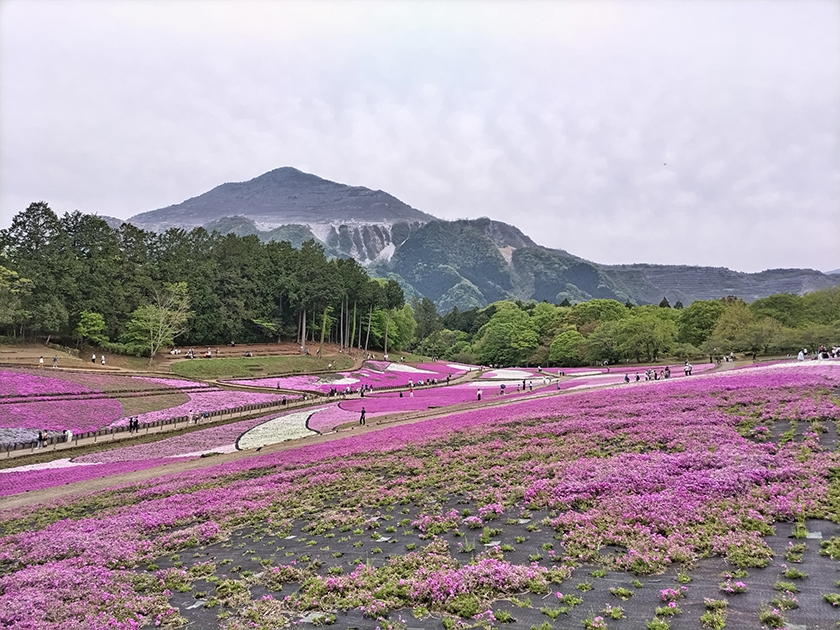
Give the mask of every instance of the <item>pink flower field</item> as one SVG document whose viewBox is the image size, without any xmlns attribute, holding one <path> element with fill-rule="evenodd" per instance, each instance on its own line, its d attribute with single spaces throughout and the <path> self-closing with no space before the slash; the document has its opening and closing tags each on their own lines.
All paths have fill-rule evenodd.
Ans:
<svg viewBox="0 0 840 630">
<path fill-rule="evenodd" d="M 301 375 L 297 376 L 253 379 L 240 379 L 228 381 L 232 384 L 247 386 L 266 387 L 293 390 L 320 391 L 327 394 L 332 388 L 342 392 L 348 387 L 353 391 L 358 391 L 361 386 L 379 387 L 407 387 L 410 381 L 415 384 L 424 379 L 437 379 L 439 383 L 448 377 L 456 378 L 464 374 L 470 366 L 451 365 L 443 363 L 422 363 L 415 366 L 406 364 L 368 361 L 362 369 L 356 371 L 322 375 Z"/>
<path fill-rule="evenodd" d="M 187 415 L 191 413 L 202 413 L 206 411 L 216 411 L 236 408 L 241 406 L 271 402 L 281 402 L 283 395 L 215 389 L 209 389 L 205 391 L 198 391 L 186 392 L 190 400 L 184 404 L 166 409 L 137 415 L 141 424 Z M 128 422 L 128 417 L 123 417 L 111 423 L 111 426 L 126 426 Z"/>
<path fill-rule="evenodd" d="M 635 615 L 606 627 L 708 627 L 701 616 L 707 611 L 728 610 L 726 627 L 763 628 L 772 599 L 780 628 L 789 623 L 821 629 L 821 619 L 836 620 L 832 608 L 840 546 L 836 452 L 840 364 L 769 366 L 586 391 L 527 397 L 438 418 L 161 477 L 118 490 L 0 513 L 0 626 L 20 628 L 132 628 L 159 623 L 173 627 L 198 618 L 191 603 L 214 595 L 221 605 L 208 614 L 227 629 L 295 624 L 314 615 L 338 615 L 337 627 L 385 627 L 424 608 L 423 627 L 450 625 L 509 628 L 497 620 L 506 612 L 518 620 L 558 619 L 556 627 L 586 627 L 605 603 L 616 609 L 625 590 Z M 736 579 L 756 596 L 730 594 Z M 791 579 L 802 587 L 798 604 L 792 605 Z M 813 525 L 825 533 L 822 541 L 804 537 Z M 247 573 L 235 568 L 260 555 Z M 789 571 L 798 561 L 805 570 L 800 577 Z M 726 603 L 713 606 L 702 602 L 716 596 Z M 595 569 L 609 575 L 609 581 L 595 578 Z M 370 396 L 365 404 L 393 399 Z"/>
<path fill-rule="evenodd" d="M 190 458 L 168 458 L 164 457 L 96 464 L 71 466 L 58 468 L 46 468 L 22 472 L 6 471 L 0 470 L 0 496 L 4 496 L 104 477 L 151 468 L 180 461 L 184 461 Z"/>
<path fill-rule="evenodd" d="M 134 391 L 159 389 L 163 390 L 202 387 L 207 387 L 205 383 L 188 380 L 77 371 L 45 369 L 38 370 L 12 369 L 1 369 L 0 374 L 0 396 L 53 396 L 67 394 L 99 393 L 113 391 Z"/>
</svg>

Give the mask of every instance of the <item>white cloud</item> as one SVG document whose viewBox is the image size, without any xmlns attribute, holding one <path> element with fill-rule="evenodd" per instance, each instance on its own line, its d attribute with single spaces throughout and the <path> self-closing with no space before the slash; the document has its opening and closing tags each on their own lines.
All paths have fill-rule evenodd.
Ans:
<svg viewBox="0 0 840 630">
<path fill-rule="evenodd" d="M 122 217 L 179 202 L 226 181 L 244 181 L 278 166 L 291 165 L 337 181 L 387 190 L 415 207 L 444 218 L 488 216 L 517 225 L 538 242 L 606 263 L 638 261 L 722 265 L 749 271 L 786 265 L 836 269 L 840 221 L 840 16 L 837 3 L 580 2 L 470 3 L 394 2 L 99 2 L 7 0 L 0 4 L 0 227 L 32 201 L 43 199 L 59 212 L 77 209 Z"/>
</svg>

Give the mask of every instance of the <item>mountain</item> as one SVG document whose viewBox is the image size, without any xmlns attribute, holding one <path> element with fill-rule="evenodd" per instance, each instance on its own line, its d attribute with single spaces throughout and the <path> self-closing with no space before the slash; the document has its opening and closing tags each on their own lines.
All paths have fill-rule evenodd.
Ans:
<svg viewBox="0 0 840 630">
<path fill-rule="evenodd" d="M 567 299 L 574 302 L 602 297 L 637 303 L 658 303 L 665 296 L 671 303 L 736 296 L 749 301 L 776 293 L 800 294 L 840 284 L 840 274 L 829 275 L 810 269 L 777 269 L 749 274 L 722 268 L 675 265 L 600 265 L 563 250 L 541 247 L 513 225 L 487 219 L 443 221 L 409 206 L 386 192 L 336 183 L 285 166 L 245 182 L 224 184 L 185 202 L 133 216 L 128 222 L 145 229 L 163 231 L 172 227 L 191 228 L 200 226 L 224 234 L 255 235 L 264 241 L 288 241 L 295 247 L 312 238 L 322 241 L 329 256 L 354 257 L 374 274 L 399 280 L 408 296 L 426 296 L 434 300 L 440 312 L 482 306 L 501 299 L 544 300 L 557 303 Z"/>
<path fill-rule="evenodd" d="M 840 275 L 840 269 L 836 269 L 829 271 L 825 272 L 826 275 Z"/>
<path fill-rule="evenodd" d="M 295 233 L 300 237 L 306 227 L 314 237 L 328 244 L 334 253 L 354 257 L 361 262 L 368 262 L 391 254 L 396 246 L 406 238 L 412 229 L 435 218 L 406 204 L 386 192 L 332 182 L 290 167 L 274 169 L 247 182 L 225 183 L 203 194 L 175 205 L 135 215 L 127 221 L 144 229 L 161 232 L 172 227 L 192 228 L 201 226 L 224 233 L 255 234 L 266 240 L 277 237 L 271 231 L 290 225 L 301 226 Z"/>
</svg>

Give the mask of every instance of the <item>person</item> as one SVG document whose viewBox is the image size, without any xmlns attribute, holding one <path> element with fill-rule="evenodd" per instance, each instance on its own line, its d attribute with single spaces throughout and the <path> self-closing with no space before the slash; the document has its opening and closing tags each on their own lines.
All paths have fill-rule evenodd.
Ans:
<svg viewBox="0 0 840 630">
<path fill-rule="evenodd" d="M 413 398 L 413 386 L 410 385 L 409 388 L 409 397 L 412 398 Z"/>
<path fill-rule="evenodd" d="M 43 448 L 44 444 L 44 436 L 43 432 L 40 430 L 38 431 L 37 442 L 37 448 L 39 449 Z"/>
<path fill-rule="evenodd" d="M 446 379 L 446 384 L 449 385 L 450 383 L 450 376 L 451 375 L 447 374 Z"/>
<path fill-rule="evenodd" d="M 669 366 L 666 366 L 664 372 L 664 376 L 666 379 L 670 378 L 671 371 Z"/>
<path fill-rule="evenodd" d="M 58 360 L 56 355 L 54 355 L 53 360 L 53 368 L 57 368 L 57 364 Z"/>
<path fill-rule="evenodd" d="M 804 361 L 804 351 L 802 350 L 798 351 L 797 360 L 801 362 Z"/>
<path fill-rule="evenodd" d="M 631 382 L 628 374 L 625 374 L 624 378 L 624 382 L 627 383 Z"/>
<path fill-rule="evenodd" d="M 684 370 L 685 376 L 690 376 L 692 367 L 690 363 L 687 360 L 684 366 Z"/>
<path fill-rule="evenodd" d="M 39 363 L 39 368 L 43 368 L 44 360 L 43 356 L 40 356 Z"/>
<path fill-rule="evenodd" d="M 529 391 L 533 391 L 533 382 L 529 380 Z"/>
<path fill-rule="evenodd" d="M 364 406 L 361 410 L 359 424 L 363 426 L 364 425 L 366 424 L 366 419 L 365 421 L 366 415 L 366 411 Z"/>
<path fill-rule="evenodd" d="M 102 355 L 101 356 L 101 365 L 104 366 L 105 366 L 105 358 L 104 354 Z"/>
<path fill-rule="evenodd" d="M 635 381 L 638 382 L 640 381 L 640 377 L 638 373 L 636 373 L 635 376 Z"/>
<path fill-rule="evenodd" d="M 94 353 L 92 354 L 92 358 L 91 360 L 94 365 L 96 362 L 96 354 Z"/>
<path fill-rule="evenodd" d="M 480 401 L 481 401 L 482 394 L 482 390 L 479 388 L 477 391 L 477 400 Z"/>
<path fill-rule="evenodd" d="M 505 393 L 506 386 L 503 382 L 500 386 L 500 395 L 504 395 Z"/>
<path fill-rule="evenodd" d="M 68 443 L 72 441 L 73 435 L 71 430 L 67 429 L 64 431 L 65 437 L 65 441 Z"/>
<path fill-rule="evenodd" d="M 287 399 L 285 395 L 283 395 L 281 403 L 284 407 L 287 403 Z M 279 382 L 278 384 L 278 389 L 279 387 Z"/>
</svg>

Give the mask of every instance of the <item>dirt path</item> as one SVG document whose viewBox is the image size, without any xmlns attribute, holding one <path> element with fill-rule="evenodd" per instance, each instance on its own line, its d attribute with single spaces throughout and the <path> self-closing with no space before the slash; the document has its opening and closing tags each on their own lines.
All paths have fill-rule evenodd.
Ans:
<svg viewBox="0 0 840 630">
<path fill-rule="evenodd" d="M 287 451 L 306 445 L 324 443 L 342 439 L 354 435 L 362 435 L 387 428 L 418 423 L 426 420 L 445 417 L 475 409 L 520 404 L 543 398 L 578 393 L 582 390 L 555 390 L 551 384 L 537 388 L 534 393 L 516 398 L 502 400 L 498 398 L 455 405 L 444 409 L 399 413 L 372 418 L 366 426 L 340 427 L 338 431 L 265 446 L 258 450 L 249 450 L 165 465 L 134 472 L 126 473 L 23 493 L 0 498 L 0 511 L 42 503 L 48 503 L 64 498 L 98 491 L 117 486 L 137 483 L 165 475 L 215 466 L 219 464 L 237 461 L 258 455 Z M 746 366 L 752 362 L 726 363 L 703 374 Z M 624 387 L 624 382 L 593 387 L 592 389 Z M 567 377 L 561 380 L 569 380 L 574 377 Z"/>
</svg>

